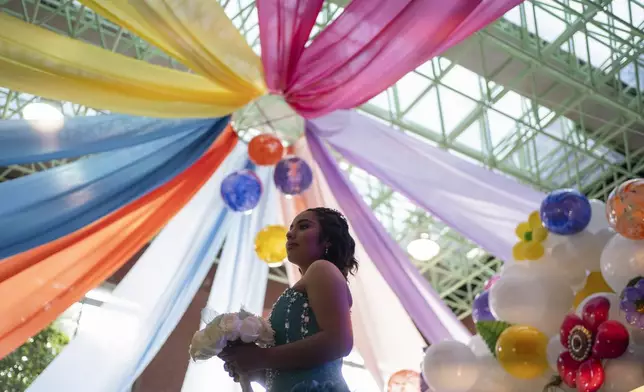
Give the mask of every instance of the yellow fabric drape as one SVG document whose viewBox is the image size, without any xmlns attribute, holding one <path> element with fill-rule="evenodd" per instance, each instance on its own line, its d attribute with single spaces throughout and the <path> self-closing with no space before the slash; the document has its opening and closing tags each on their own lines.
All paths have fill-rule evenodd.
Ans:
<svg viewBox="0 0 644 392">
<path fill-rule="evenodd" d="M 128 114 L 161 117 L 214 117 L 230 114 L 264 92 L 260 88 L 232 90 L 219 84 L 211 78 L 154 65 L 122 55 L 52 32 L 0 12 L 0 86 L 56 100 L 70 101 L 92 107 Z"/>
<path fill-rule="evenodd" d="M 126 28 L 156 46 L 194 71 L 227 88 L 253 98 L 262 94 L 266 91 L 261 60 L 252 50 L 216 0 L 81 0 L 81 2 L 107 19 Z"/>
</svg>

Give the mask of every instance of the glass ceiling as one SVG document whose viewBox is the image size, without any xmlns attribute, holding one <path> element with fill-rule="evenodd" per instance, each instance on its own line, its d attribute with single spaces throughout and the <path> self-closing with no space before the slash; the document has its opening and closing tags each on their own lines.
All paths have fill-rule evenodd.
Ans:
<svg viewBox="0 0 644 392">
<path fill-rule="evenodd" d="M 531 0 L 513 9 L 498 21 L 442 55 L 424 64 L 360 108 L 363 113 L 435 146 L 545 191 L 563 187 L 576 187 L 593 197 L 604 198 L 617 183 L 629 177 L 641 176 L 644 166 L 644 0 Z M 390 233 L 404 246 L 424 232 L 440 244 L 441 252 L 431 260 L 417 263 L 418 267 L 459 316 L 468 316 L 474 296 L 480 291 L 484 281 L 498 269 L 501 263 L 366 173 L 340 162 Z M 50 0 L 0 0 L 0 9 L 14 16 L 70 36 L 157 64 L 182 68 L 159 51 L 115 25 L 102 19 L 76 1 Z M 259 54 L 259 29 L 254 0 L 219 0 L 229 17 Z M 0 117 L 19 118 L 23 106 L 39 98 L 0 88 Z M 10 179 L 67 162 L 55 161 L 0 169 L 0 180 Z M 338 16 L 346 0 L 326 1 L 317 21 L 316 34 Z M 95 115 L 102 112 L 69 103 L 59 103 L 66 116 Z M 276 270 L 273 278 L 283 280 L 284 276 Z"/>
</svg>

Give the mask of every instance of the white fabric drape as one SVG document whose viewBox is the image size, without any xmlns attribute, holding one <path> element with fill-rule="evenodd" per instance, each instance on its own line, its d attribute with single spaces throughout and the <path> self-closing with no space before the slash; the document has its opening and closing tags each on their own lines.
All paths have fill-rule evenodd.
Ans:
<svg viewBox="0 0 644 392">
<path fill-rule="evenodd" d="M 197 194 L 165 227 L 114 291 L 112 300 L 104 304 L 96 316 L 87 321 L 77 336 L 29 388 L 29 392 L 117 392 L 126 391 L 154 357 L 181 318 L 211 267 L 227 235 L 230 215 L 224 206 L 220 193 L 220 184 L 224 177 L 232 171 L 240 169 L 246 160 L 245 148 L 239 145 L 226 159 L 214 175 Z"/>
<path fill-rule="evenodd" d="M 276 214 L 277 192 L 272 181 L 272 169 L 266 168 L 258 168 L 257 173 L 261 178 L 265 188 L 265 195 L 258 206 L 251 215 L 235 215 L 233 223 L 228 234 L 221 259 L 218 266 L 208 302 L 208 308 L 218 313 L 234 312 L 242 308 L 261 316 L 264 304 L 268 275 L 268 268 L 267 264 L 258 259 L 254 251 L 254 240 L 257 232 L 267 225 L 276 223 L 277 218 Z M 198 363 L 190 363 L 181 392 L 234 392 L 240 390 L 239 385 L 234 383 L 224 370 L 222 361 L 217 358 Z"/>
</svg>

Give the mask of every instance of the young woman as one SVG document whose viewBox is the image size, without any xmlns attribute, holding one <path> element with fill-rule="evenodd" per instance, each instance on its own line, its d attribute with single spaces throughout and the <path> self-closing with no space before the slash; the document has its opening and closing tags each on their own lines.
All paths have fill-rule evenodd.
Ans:
<svg viewBox="0 0 644 392">
<path fill-rule="evenodd" d="M 355 243 L 349 232 L 349 228 L 345 217 L 337 211 L 326 208 L 314 208 L 303 212 L 296 217 L 290 226 L 286 243 L 288 260 L 298 266 L 302 273 L 302 279 L 284 292 L 274 305 L 270 318 L 271 325 L 275 331 L 275 347 L 264 349 L 253 346 L 241 346 L 227 349 L 219 356 L 226 362 L 225 367 L 231 376 L 236 378 L 238 373 L 249 374 L 257 381 L 264 384 L 268 392 L 306 391 L 313 388 L 317 391 L 349 392 L 342 375 L 342 358 L 349 354 L 353 345 L 353 339 L 350 312 L 352 301 L 346 278 L 357 271 L 358 263 L 354 257 Z"/>
</svg>

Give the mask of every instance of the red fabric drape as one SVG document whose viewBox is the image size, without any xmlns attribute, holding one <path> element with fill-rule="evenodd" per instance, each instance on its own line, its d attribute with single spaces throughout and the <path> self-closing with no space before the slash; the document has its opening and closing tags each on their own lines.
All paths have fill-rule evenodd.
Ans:
<svg viewBox="0 0 644 392">
<path fill-rule="evenodd" d="M 165 224 L 189 201 L 212 175 L 238 142 L 234 132 L 228 127 L 205 154 L 193 165 L 174 179 L 150 193 L 86 227 L 63 238 L 15 256 L 0 261 L 0 354 L 0 359 L 7 355 L 54 320 L 57 316 L 114 273 L 158 233 Z"/>
</svg>

